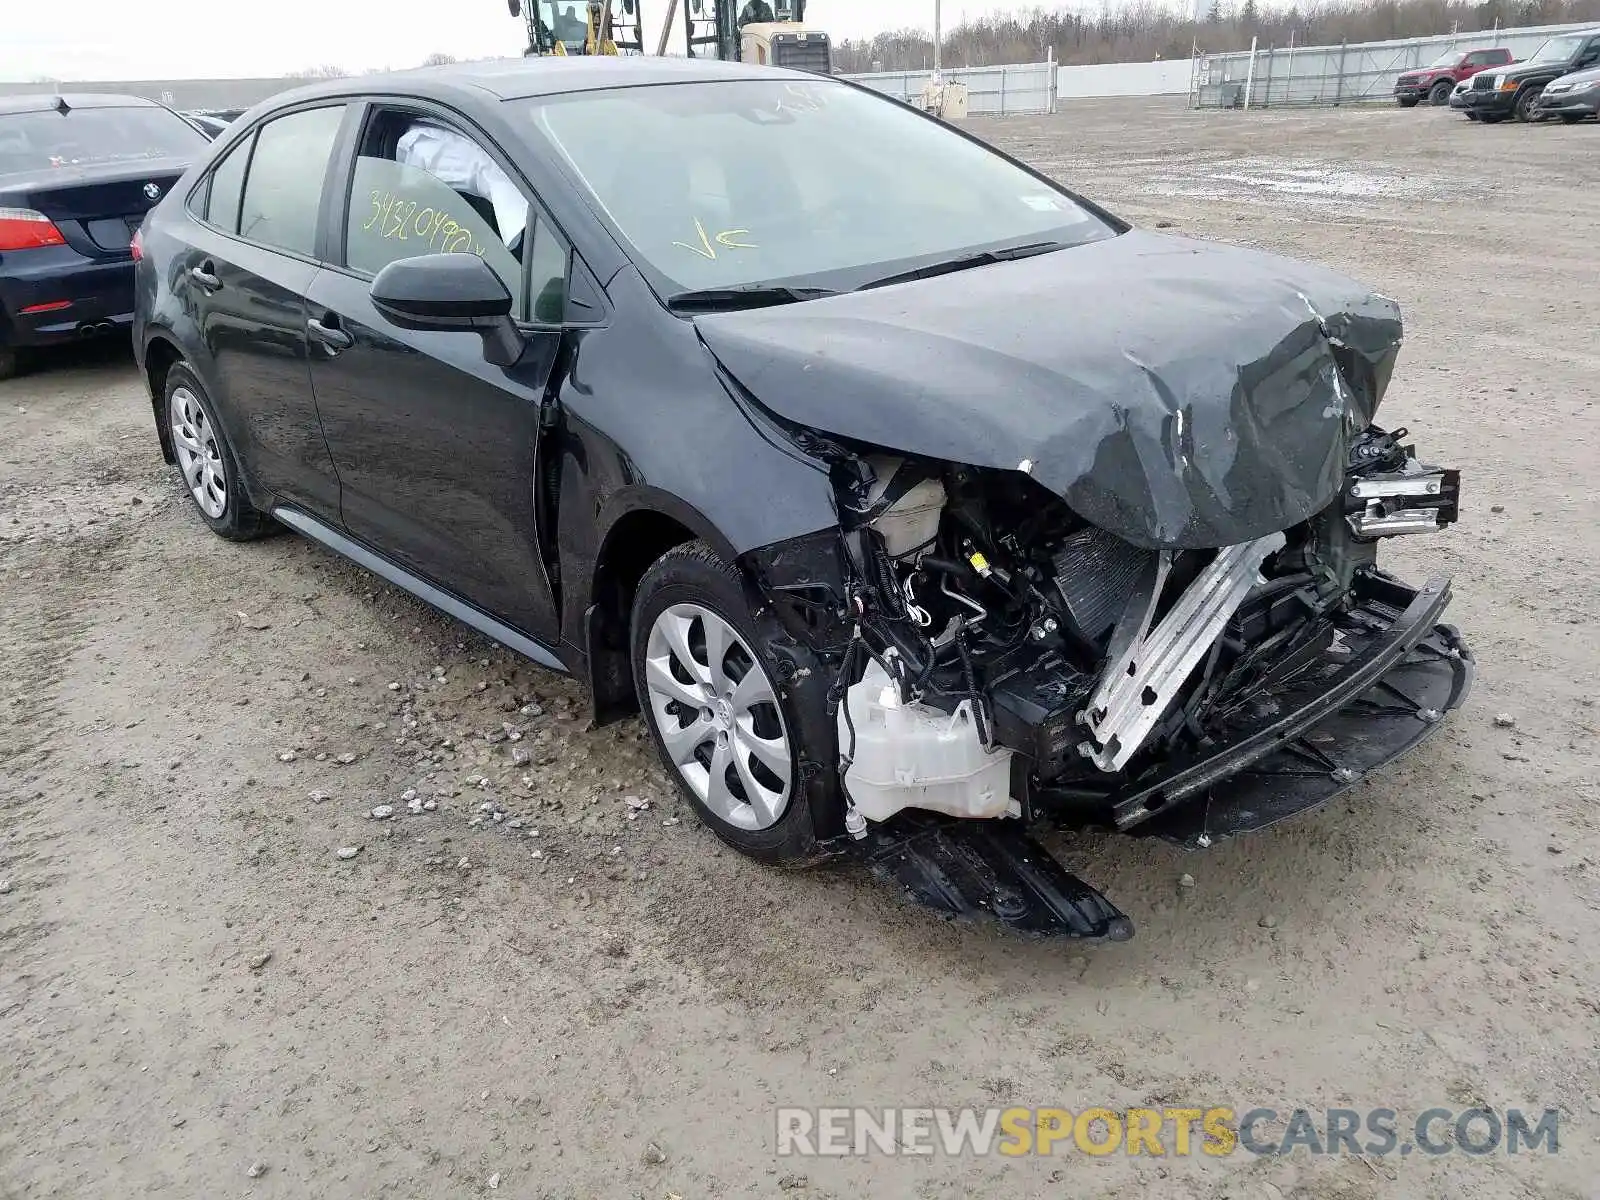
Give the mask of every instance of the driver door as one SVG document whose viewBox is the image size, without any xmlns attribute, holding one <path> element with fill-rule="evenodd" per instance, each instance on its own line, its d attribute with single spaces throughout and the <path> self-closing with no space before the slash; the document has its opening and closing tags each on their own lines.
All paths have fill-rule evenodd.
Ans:
<svg viewBox="0 0 1600 1200">
<path fill-rule="evenodd" d="M 559 643 L 559 626 L 539 539 L 535 458 L 541 419 L 563 338 L 561 326 L 569 254 L 567 245 L 524 195 L 511 207 L 504 188 L 481 182 L 500 158 L 472 139 L 458 140 L 449 155 L 405 158 L 403 134 L 418 114 L 375 106 L 369 113 L 352 165 L 343 238 L 308 293 L 312 383 L 341 487 L 341 518 L 348 533 L 411 572 L 544 643 Z M 527 350 L 515 366 L 501 369 L 485 362 L 479 338 L 469 334 L 401 330 L 384 321 L 369 299 L 370 280 L 389 261 L 432 253 L 477 253 L 497 272 L 514 298 L 514 313 L 529 335 Z"/>
</svg>

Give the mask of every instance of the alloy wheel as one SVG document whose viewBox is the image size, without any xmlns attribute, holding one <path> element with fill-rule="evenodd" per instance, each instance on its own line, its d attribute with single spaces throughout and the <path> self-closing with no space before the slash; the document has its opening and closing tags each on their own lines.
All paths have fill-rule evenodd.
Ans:
<svg viewBox="0 0 1600 1200">
<path fill-rule="evenodd" d="M 781 819 L 789 805 L 793 773 L 790 746 L 784 719 L 771 681 L 749 646 L 728 621 L 702 605 L 681 602 L 664 609 L 651 626 L 645 653 L 645 684 L 656 728 L 668 756 L 689 788 L 713 814 L 736 828 L 752 831 L 769 828 Z"/>
<path fill-rule="evenodd" d="M 215 430 L 198 397 L 187 388 L 180 386 L 173 391 L 170 402 L 170 425 L 176 457 L 186 484 L 201 511 L 214 520 L 222 519 L 227 507 L 227 488 L 225 470 Z"/>
</svg>

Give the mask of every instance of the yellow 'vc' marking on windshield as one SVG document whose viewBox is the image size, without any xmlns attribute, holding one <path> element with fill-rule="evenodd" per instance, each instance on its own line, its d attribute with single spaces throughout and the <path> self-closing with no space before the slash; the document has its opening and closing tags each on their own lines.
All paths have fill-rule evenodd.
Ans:
<svg viewBox="0 0 1600 1200">
<path fill-rule="evenodd" d="M 695 220 L 695 226 L 699 241 L 697 245 L 675 240 L 672 244 L 713 261 L 718 257 L 713 242 L 727 248 L 736 249 L 757 249 L 757 244 L 736 240 L 750 235 L 750 229 L 738 228 L 721 231 L 713 237 L 708 233 L 698 216 Z"/>
</svg>

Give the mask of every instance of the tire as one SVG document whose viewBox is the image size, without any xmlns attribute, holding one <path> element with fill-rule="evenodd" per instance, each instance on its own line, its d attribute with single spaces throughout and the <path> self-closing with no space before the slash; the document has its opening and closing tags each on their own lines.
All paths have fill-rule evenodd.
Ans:
<svg viewBox="0 0 1600 1200">
<path fill-rule="evenodd" d="M 1500 123 L 1505 117 L 1500 114 L 1481 114 L 1478 118 L 1481 124 L 1490 125 Z"/>
<path fill-rule="evenodd" d="M 13 378 L 20 373 L 21 368 L 20 355 L 14 347 L 0 345 L 0 381 Z"/>
<path fill-rule="evenodd" d="M 177 362 L 167 372 L 164 397 L 165 437 L 169 439 L 185 490 L 198 513 L 215 534 L 232 541 L 251 541 L 275 530 L 274 522 L 252 505 L 243 488 L 237 458 L 216 416 L 214 405 L 187 362 Z"/>
<path fill-rule="evenodd" d="M 819 782 L 829 798 L 836 795 L 836 741 L 822 706 L 799 700 L 791 687 L 773 682 L 785 674 L 762 648 L 782 632 L 770 614 L 757 618 L 751 614 L 739 572 L 698 540 L 670 550 L 646 572 L 638 587 L 630 623 L 631 660 L 641 710 L 665 769 L 702 822 L 729 846 L 751 857 L 774 865 L 803 866 L 820 859 L 812 814 Z M 714 669 L 704 645 L 713 630 L 726 644 Z M 752 671 L 761 673 L 748 690 L 754 704 L 738 700 Z M 807 759 L 828 764 L 827 769 L 801 771 L 798 764 Z M 713 768 L 720 756 L 722 786 L 717 788 Z M 762 803 L 750 803 L 750 788 L 756 789 Z M 693 658 L 692 668 L 683 664 L 684 650 Z M 781 737 L 782 754 L 775 754 L 773 742 Z M 692 705 L 706 700 L 697 714 Z"/>
<path fill-rule="evenodd" d="M 1563 124 L 1575 124 L 1584 119 L 1581 114 L 1562 113 L 1564 114 L 1558 114 Z"/>
<path fill-rule="evenodd" d="M 1429 103 L 1435 106 L 1442 106 L 1448 104 L 1454 85 L 1448 82 L 1441 81 L 1434 84 L 1429 93 Z"/>
<path fill-rule="evenodd" d="M 1416 98 L 1397 98 L 1397 104 L 1403 108 L 1409 109 L 1417 106 L 1420 101 Z"/>
<path fill-rule="evenodd" d="M 1517 96 L 1514 109 L 1515 117 L 1519 122 L 1530 123 L 1537 120 L 1532 113 L 1533 106 L 1542 93 L 1543 87 L 1530 87 L 1525 89 Z"/>
<path fill-rule="evenodd" d="M 1479 114 L 1470 111 L 1465 113 L 1466 119 L 1471 122 L 1475 122 L 1479 120 Z"/>
</svg>

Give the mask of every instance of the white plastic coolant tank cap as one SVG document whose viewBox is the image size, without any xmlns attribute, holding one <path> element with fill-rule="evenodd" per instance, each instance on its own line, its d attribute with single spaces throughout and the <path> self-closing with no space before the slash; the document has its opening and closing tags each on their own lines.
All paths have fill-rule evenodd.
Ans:
<svg viewBox="0 0 1600 1200">
<path fill-rule="evenodd" d="M 869 663 L 861 681 L 850 687 L 838 719 L 839 745 L 850 748 L 851 731 L 845 720 L 846 708 L 854 728 L 854 755 L 845 775 L 845 787 L 858 810 L 870 821 L 885 821 L 904 808 L 918 808 L 963 818 L 992 818 L 1020 814 L 1020 807 L 1010 796 L 1010 750 L 985 750 L 979 740 L 970 700 L 950 714 L 920 703 L 903 704 L 891 679 L 875 660 Z"/>
<path fill-rule="evenodd" d="M 870 523 L 883 538 L 888 555 L 896 558 L 909 554 L 933 542 L 938 532 L 939 521 L 946 499 L 945 487 L 938 478 L 922 479 L 891 504 L 885 512 Z M 903 460 L 890 456 L 877 456 L 868 460 L 877 478 L 867 496 L 869 507 L 875 505 L 888 489 Z"/>
</svg>

